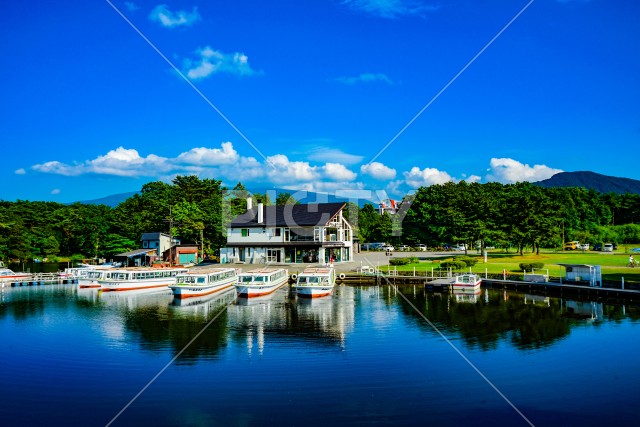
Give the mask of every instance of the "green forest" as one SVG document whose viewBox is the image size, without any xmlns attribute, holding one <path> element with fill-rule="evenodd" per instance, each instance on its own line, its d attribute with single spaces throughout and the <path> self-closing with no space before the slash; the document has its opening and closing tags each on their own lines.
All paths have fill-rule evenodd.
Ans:
<svg viewBox="0 0 640 427">
<path fill-rule="evenodd" d="M 627 243 L 640 242 L 640 196 L 632 194 L 604 194 L 580 188 L 542 188 L 529 183 L 505 184 L 494 183 L 482 184 L 461 182 L 419 188 L 413 195 L 405 197 L 400 213 L 395 215 L 379 215 L 371 203 L 361 207 L 350 203 L 346 213 L 362 243 L 376 241 L 410 245 L 425 244 L 432 248 L 451 243 L 466 243 L 471 247 L 477 241 L 486 246 L 538 251 L 542 248 L 561 248 L 564 241 L 575 240 L 591 244 L 599 242 Z M 205 254 L 212 255 L 225 244 L 225 228 L 228 221 L 245 210 L 247 196 L 266 204 L 296 203 L 285 193 L 281 193 L 272 201 L 267 194 L 250 194 L 240 182 L 232 189 L 225 188 L 219 180 L 178 175 L 171 183 L 157 181 L 145 184 L 139 192 L 114 208 L 103 205 L 26 201 L 0 201 L 0 259 L 5 260 L 60 259 L 109 258 L 116 254 L 139 248 L 142 232 L 169 232 L 169 224 L 173 224 L 171 232 L 185 243 L 202 244 Z"/>
</svg>

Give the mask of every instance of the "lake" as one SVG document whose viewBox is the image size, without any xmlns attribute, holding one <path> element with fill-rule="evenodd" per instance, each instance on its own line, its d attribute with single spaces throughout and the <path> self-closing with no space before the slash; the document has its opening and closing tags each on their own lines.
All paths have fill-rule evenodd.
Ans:
<svg viewBox="0 0 640 427">
<path fill-rule="evenodd" d="M 194 301 L 174 302 L 170 290 L 152 293 L 102 293 L 70 284 L 0 289 L 1 385 L 0 418 L 2 425 L 229 426 L 487 425 L 636 425 L 640 414 L 637 403 L 640 380 L 640 307 L 610 305 L 483 289 L 479 295 L 444 295 L 425 292 L 421 287 L 337 287 L 332 297 L 301 302 L 285 288 L 261 299 L 237 299 L 233 290 Z"/>
</svg>

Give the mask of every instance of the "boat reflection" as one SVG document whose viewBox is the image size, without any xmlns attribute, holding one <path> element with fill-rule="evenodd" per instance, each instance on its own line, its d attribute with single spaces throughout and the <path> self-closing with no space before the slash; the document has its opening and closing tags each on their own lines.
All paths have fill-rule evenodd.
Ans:
<svg viewBox="0 0 640 427">
<path fill-rule="evenodd" d="M 235 289 L 231 287 L 215 293 L 204 296 L 184 299 L 174 298 L 170 305 L 175 307 L 178 312 L 183 313 L 188 313 L 192 315 L 208 317 L 213 312 L 217 312 L 222 306 L 230 304 L 235 300 L 237 295 Z"/>
<path fill-rule="evenodd" d="M 99 302 L 99 294 L 100 292 L 98 288 L 75 288 L 76 296 L 79 301 L 94 303 L 94 304 Z"/>
<path fill-rule="evenodd" d="M 100 291 L 98 294 L 101 302 L 108 306 L 119 307 L 125 307 L 131 310 L 142 307 L 165 305 L 173 299 L 171 290 L 167 288 L 158 290 L 152 289 L 146 289 L 117 292 L 104 292 Z"/>
<path fill-rule="evenodd" d="M 245 343 L 249 355 L 257 351 L 260 356 L 264 352 L 270 336 L 274 336 L 274 341 L 282 342 L 282 339 L 303 340 L 311 344 L 327 347 L 343 347 L 347 333 L 353 329 L 355 314 L 355 287 L 342 286 L 334 288 L 334 297 L 297 300 L 285 289 L 281 289 L 268 296 L 252 298 L 238 298 L 236 303 L 228 307 L 229 324 L 234 326 L 233 336 L 236 341 Z"/>
<path fill-rule="evenodd" d="M 469 288 L 459 289 L 453 288 L 452 295 L 457 303 L 476 303 L 479 301 L 482 291 L 479 287 L 477 288 Z"/>
</svg>

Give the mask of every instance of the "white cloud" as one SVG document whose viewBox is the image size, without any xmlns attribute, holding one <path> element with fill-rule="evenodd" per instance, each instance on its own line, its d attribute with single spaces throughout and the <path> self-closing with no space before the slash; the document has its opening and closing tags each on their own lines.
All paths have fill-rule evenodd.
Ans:
<svg viewBox="0 0 640 427">
<path fill-rule="evenodd" d="M 323 168 L 325 177 L 334 181 L 353 181 L 358 175 L 339 163 L 326 163 Z"/>
<path fill-rule="evenodd" d="M 356 190 L 361 190 L 364 188 L 364 184 L 360 182 L 331 182 L 317 180 L 316 181 L 294 184 L 288 184 L 283 186 L 284 189 L 295 191 L 304 191 L 326 193 L 343 193 Z M 321 199 L 316 201 L 321 202 Z"/>
<path fill-rule="evenodd" d="M 345 164 L 353 164 L 358 163 L 363 160 L 363 156 L 355 155 L 347 153 L 339 149 L 323 147 L 314 147 L 306 150 L 305 151 L 306 156 L 309 160 L 325 162 L 335 162 Z"/>
<path fill-rule="evenodd" d="M 363 73 L 358 76 L 345 77 L 341 77 L 335 78 L 338 82 L 349 85 L 353 85 L 359 83 L 368 83 L 381 82 L 393 85 L 394 83 L 386 74 L 382 73 Z"/>
<path fill-rule="evenodd" d="M 454 181 L 454 179 L 446 172 L 433 168 L 426 168 L 421 170 L 419 167 L 414 167 L 409 171 L 403 173 L 406 183 L 411 187 L 415 188 L 437 184 L 443 184 L 450 181 Z"/>
<path fill-rule="evenodd" d="M 436 11 L 439 7 L 432 5 L 427 5 L 418 0 L 343 0 L 343 4 L 347 5 L 353 9 L 358 10 L 378 16 L 386 18 L 396 18 L 405 15 L 421 15 L 426 12 Z"/>
<path fill-rule="evenodd" d="M 53 189 L 50 193 L 50 194 L 55 195 L 60 194 L 61 190 L 59 189 Z"/>
<path fill-rule="evenodd" d="M 26 174 L 26 170 L 24 168 L 20 168 L 16 170 L 13 172 L 17 175 L 24 175 Z"/>
<path fill-rule="evenodd" d="M 144 157 L 137 150 L 120 147 L 90 160 L 68 164 L 57 161 L 52 161 L 32 166 L 32 170 L 43 173 L 70 176 L 94 174 L 128 177 L 152 177 L 166 181 L 178 175 L 194 174 L 204 178 L 220 179 L 226 182 L 257 182 L 283 186 L 287 185 L 302 189 L 357 188 L 363 184 L 354 182 L 358 175 L 340 162 L 327 162 L 323 164 L 311 164 L 306 161 L 291 161 L 285 154 L 278 154 L 268 157 L 265 161 L 239 155 L 231 142 L 223 142 L 219 148 L 200 147 L 191 149 L 171 158 L 150 154 Z"/>
<path fill-rule="evenodd" d="M 37 164 L 31 167 L 34 170 L 40 172 L 66 176 L 77 176 L 83 173 L 83 167 L 78 165 L 67 165 L 62 163 L 58 161 L 50 161 L 42 164 Z"/>
<path fill-rule="evenodd" d="M 180 154 L 176 159 L 180 162 L 193 165 L 208 166 L 212 166 L 224 164 L 232 164 L 238 161 L 239 157 L 231 142 L 225 142 L 221 144 L 221 149 L 217 148 L 204 148 L 206 147 L 193 148 L 186 152 Z"/>
<path fill-rule="evenodd" d="M 289 161 L 286 155 L 280 154 L 267 157 L 267 161 L 274 167 L 267 166 L 266 172 L 268 177 L 275 183 L 280 184 L 303 181 L 309 181 L 318 180 L 320 177 L 317 166 L 311 166 L 308 162 L 296 161 Z"/>
<path fill-rule="evenodd" d="M 480 176 L 476 175 L 471 175 L 469 176 L 464 178 L 464 180 L 468 183 L 473 183 L 480 182 L 482 178 Z"/>
<path fill-rule="evenodd" d="M 155 7 L 151 12 L 149 16 L 150 20 L 158 22 L 163 26 L 167 28 L 171 28 L 183 26 L 190 26 L 201 19 L 196 7 L 195 6 L 191 12 L 183 11 L 171 12 L 166 5 L 162 4 Z"/>
<path fill-rule="evenodd" d="M 361 166 L 360 171 L 364 174 L 368 175 L 376 179 L 381 180 L 393 180 L 396 176 L 396 170 L 388 167 L 380 162 L 372 162 Z"/>
<path fill-rule="evenodd" d="M 217 73 L 227 73 L 242 76 L 251 76 L 259 73 L 251 68 L 248 61 L 248 57 L 243 53 L 237 52 L 228 54 L 213 50 L 210 46 L 205 47 L 194 52 L 200 57 L 195 61 L 189 60 L 185 61 L 185 72 L 188 77 L 195 80 L 205 78 Z"/>
<path fill-rule="evenodd" d="M 545 165 L 537 165 L 531 166 L 509 158 L 492 158 L 490 162 L 490 172 L 486 177 L 486 181 L 490 182 L 511 183 L 527 181 L 532 182 L 538 181 L 549 178 L 563 170 L 551 168 Z"/>
<path fill-rule="evenodd" d="M 86 165 L 87 172 L 92 172 L 98 174 L 121 176 L 147 176 L 153 171 L 154 173 L 172 170 L 171 166 L 165 158 L 151 154 L 145 158 L 140 156 L 137 150 L 120 147 L 115 150 L 109 151 L 106 155 L 97 157 L 96 159 L 88 161 Z"/>
</svg>

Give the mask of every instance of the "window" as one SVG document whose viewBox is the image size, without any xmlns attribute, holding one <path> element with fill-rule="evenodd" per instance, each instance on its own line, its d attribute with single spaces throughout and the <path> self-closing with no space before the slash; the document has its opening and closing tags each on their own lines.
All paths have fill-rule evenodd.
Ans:
<svg viewBox="0 0 640 427">
<path fill-rule="evenodd" d="M 275 228 L 274 231 L 274 236 L 278 237 L 281 236 L 281 228 Z"/>
<path fill-rule="evenodd" d="M 241 228 L 241 233 L 242 237 L 247 237 L 251 234 L 250 233 L 248 228 L 243 228 L 242 230 Z"/>
</svg>

